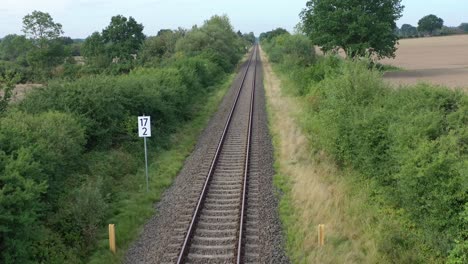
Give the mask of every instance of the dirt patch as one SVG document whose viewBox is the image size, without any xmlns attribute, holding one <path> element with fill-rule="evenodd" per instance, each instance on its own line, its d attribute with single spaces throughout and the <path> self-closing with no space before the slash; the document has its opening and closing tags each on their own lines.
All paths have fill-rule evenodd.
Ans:
<svg viewBox="0 0 468 264">
<path fill-rule="evenodd" d="M 12 102 L 17 102 L 23 99 L 26 93 L 27 93 L 33 89 L 36 88 L 42 87 L 44 85 L 40 84 L 18 84 L 13 91 Z"/>
<path fill-rule="evenodd" d="M 439 37 L 410 39 L 404 39 L 399 41 L 398 48 L 395 59 L 385 59 L 380 62 L 391 65 L 405 69 L 404 71 L 390 72 L 385 73 L 384 78 L 392 83 L 399 85 L 412 84 L 420 82 L 426 82 L 439 85 L 444 85 L 453 88 L 461 88 L 468 92 L 468 35 L 456 35 L 458 36 Z"/>
</svg>

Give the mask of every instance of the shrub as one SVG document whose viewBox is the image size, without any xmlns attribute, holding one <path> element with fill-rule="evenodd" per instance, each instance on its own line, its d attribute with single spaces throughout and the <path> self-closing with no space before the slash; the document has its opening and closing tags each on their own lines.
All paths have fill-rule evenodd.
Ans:
<svg viewBox="0 0 468 264">
<path fill-rule="evenodd" d="M 47 112 L 37 115 L 32 115 L 21 112 L 15 111 L 9 113 L 0 120 L 0 168 L 0 184 L 1 188 L 0 197 L 0 244 L 2 248 L 1 263 L 11 263 L 16 262 L 29 263 L 36 258 L 33 248 L 44 239 L 41 235 L 42 226 L 39 222 L 50 207 L 55 204 L 64 182 L 70 172 L 77 169 L 80 163 L 80 157 L 84 142 L 83 130 L 72 116 L 63 113 Z"/>
<path fill-rule="evenodd" d="M 384 83 L 378 70 L 373 68 L 369 69 L 369 63 L 365 61 L 345 61 L 338 58 L 328 56 L 316 60 L 315 65 L 308 67 L 291 68 L 286 60 L 280 60 L 279 69 L 291 78 L 295 89 L 294 94 L 304 97 L 308 108 L 303 119 L 305 129 L 320 147 L 332 154 L 340 165 L 352 167 L 363 175 L 376 181 L 389 204 L 402 212 L 416 228 L 411 227 L 405 240 L 420 241 L 421 245 L 417 247 L 421 252 L 399 257 L 400 261 L 419 262 L 420 258 L 433 259 L 449 259 L 455 264 L 466 258 L 466 216 L 466 212 L 467 190 L 468 118 L 468 97 L 461 92 L 427 85 L 419 85 L 410 89 L 393 90 Z M 389 238 L 382 245 L 381 251 L 390 258 L 394 259 L 399 248 L 406 252 L 412 248 L 402 241 L 401 235 L 392 236 L 386 233 Z M 282 35 L 283 41 L 288 36 Z M 286 56 L 283 50 L 281 56 Z"/>
</svg>

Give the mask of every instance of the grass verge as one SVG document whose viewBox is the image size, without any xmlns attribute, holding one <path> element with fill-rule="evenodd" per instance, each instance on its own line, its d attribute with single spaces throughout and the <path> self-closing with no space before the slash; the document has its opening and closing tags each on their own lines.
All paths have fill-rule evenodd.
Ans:
<svg viewBox="0 0 468 264">
<path fill-rule="evenodd" d="M 302 130 L 300 116 L 304 116 L 303 100 L 297 97 L 288 96 L 286 91 L 291 84 L 280 74 L 281 80 L 277 78 L 262 51 L 262 60 L 264 64 L 264 81 L 267 99 L 267 106 L 269 117 L 269 125 L 272 136 L 275 153 L 275 174 L 274 183 L 281 194 L 279 212 L 286 240 L 286 250 L 292 263 L 392 263 L 382 252 L 387 245 L 385 241 L 392 238 L 383 236 L 383 230 L 387 229 L 396 231 L 401 223 L 396 217 L 398 213 L 388 209 L 377 202 L 379 195 L 375 193 L 374 182 L 359 176 L 351 170 L 340 170 L 331 157 L 314 148 L 314 138 L 307 137 Z M 318 224 L 325 224 L 326 237 L 324 246 L 318 246 L 317 229 Z"/>
<path fill-rule="evenodd" d="M 143 169 L 134 175 L 130 175 L 125 178 L 125 183 L 121 184 L 122 190 L 119 195 L 125 198 L 116 203 L 111 205 L 115 212 L 115 216 L 110 219 L 108 223 L 114 223 L 116 227 L 116 236 L 117 252 L 114 256 L 109 250 L 109 243 L 107 235 L 107 227 L 102 229 L 100 241 L 98 243 L 98 250 L 90 257 L 89 262 L 95 264 L 121 263 L 129 246 L 138 236 L 141 232 L 144 224 L 155 212 L 154 203 L 159 201 L 163 193 L 172 183 L 174 179 L 183 166 L 185 160 L 192 151 L 199 135 L 205 127 L 210 118 L 217 109 L 220 102 L 233 81 L 235 74 L 232 74 L 219 88 L 214 90 L 206 99 L 196 117 L 187 123 L 171 136 L 171 141 L 169 149 L 157 151 L 149 164 L 150 192 L 146 194 L 145 175 Z"/>
</svg>

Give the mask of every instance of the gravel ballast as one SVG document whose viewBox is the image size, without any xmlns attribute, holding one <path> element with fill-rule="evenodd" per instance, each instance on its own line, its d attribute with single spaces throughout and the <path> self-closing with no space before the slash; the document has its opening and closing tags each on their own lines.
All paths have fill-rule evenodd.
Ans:
<svg viewBox="0 0 468 264">
<path fill-rule="evenodd" d="M 197 201 L 192 199 L 194 191 L 200 191 L 199 179 L 208 173 L 210 163 L 215 151 L 236 93 L 242 80 L 242 76 L 248 63 L 243 63 L 233 83 L 216 112 L 200 136 L 194 150 L 185 162 L 184 166 L 171 187 L 167 189 L 159 203 L 155 204 L 156 213 L 145 225 L 139 237 L 130 248 L 125 257 L 125 263 L 164 263 L 164 256 L 173 238 L 178 236 L 177 231 L 173 227 L 190 213 L 186 208 L 194 208 Z M 259 210 L 260 223 L 259 230 L 261 245 L 259 249 L 260 263 L 290 263 L 284 253 L 282 233 L 277 211 L 278 205 L 273 184 L 273 149 L 271 139 L 268 132 L 267 116 L 265 106 L 265 98 L 263 86 L 262 70 L 261 65 L 257 72 L 257 83 L 252 132 L 252 149 L 257 149 L 250 162 L 259 170 L 258 176 L 260 196 L 259 201 L 260 205 Z"/>
</svg>

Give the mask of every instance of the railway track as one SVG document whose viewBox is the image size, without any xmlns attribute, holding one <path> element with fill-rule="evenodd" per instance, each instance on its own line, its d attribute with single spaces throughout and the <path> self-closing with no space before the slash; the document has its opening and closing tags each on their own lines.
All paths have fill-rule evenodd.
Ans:
<svg viewBox="0 0 468 264">
<path fill-rule="evenodd" d="M 164 263 L 258 263 L 259 231 L 258 201 L 259 197 L 258 182 L 249 176 L 259 174 L 255 167 L 250 166 L 251 153 L 252 129 L 254 106 L 255 82 L 257 74 L 258 48 L 255 46 L 250 57 L 234 102 L 225 124 L 223 132 L 214 152 L 207 174 L 199 180 L 203 187 L 194 186 L 195 191 L 193 197 L 196 207 L 193 209 L 193 202 L 188 201 L 192 208 L 187 208 L 187 213 L 172 227 L 177 235 L 172 238 L 163 257 Z"/>
</svg>

